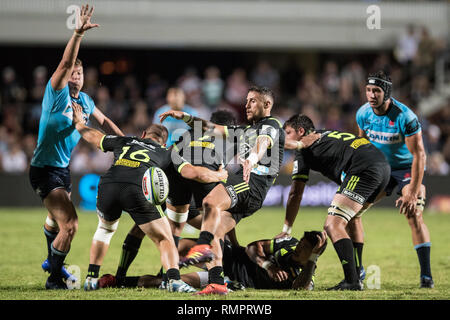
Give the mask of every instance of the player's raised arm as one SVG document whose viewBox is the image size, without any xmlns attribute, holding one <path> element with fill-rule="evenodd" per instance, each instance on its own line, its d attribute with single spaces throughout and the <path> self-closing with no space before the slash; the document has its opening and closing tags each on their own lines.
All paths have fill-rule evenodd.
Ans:
<svg viewBox="0 0 450 320">
<path fill-rule="evenodd" d="M 56 70 L 52 75 L 51 84 L 54 90 L 60 90 L 64 88 L 67 84 L 71 75 L 75 62 L 77 58 L 80 46 L 81 40 L 84 35 L 85 31 L 99 26 L 100 25 L 91 23 L 91 18 L 94 10 L 94 6 L 90 8 L 87 3 L 86 6 L 82 6 L 78 20 L 78 24 L 79 28 L 75 29 L 73 34 L 65 48 L 62 59 L 59 64 Z"/>
<path fill-rule="evenodd" d="M 95 108 L 92 114 L 94 118 L 99 124 L 104 131 L 108 134 L 111 134 L 119 136 L 124 136 L 123 132 L 117 127 L 112 120 L 111 120 L 106 116 L 97 108 Z"/>
<path fill-rule="evenodd" d="M 212 134 L 220 135 L 225 138 L 227 134 L 227 127 L 225 126 L 215 124 L 211 122 L 194 116 L 185 112 L 174 110 L 169 111 L 165 112 L 160 115 L 160 122 L 162 122 L 169 116 L 174 118 L 178 120 L 182 120 L 192 128 L 198 123 L 202 123 L 201 124 L 202 131 L 212 131 Z"/>
<path fill-rule="evenodd" d="M 104 134 L 97 130 L 89 127 L 85 125 L 85 121 L 83 117 L 82 107 L 74 102 L 72 102 L 73 116 L 73 124 L 82 136 L 84 140 L 100 149 L 101 147 L 101 142 L 104 136 Z"/>
<path fill-rule="evenodd" d="M 257 166 L 258 162 L 262 159 L 267 150 L 267 149 L 271 147 L 272 142 L 270 138 L 266 136 L 258 136 L 255 145 L 252 149 L 247 159 L 243 160 L 242 164 L 243 166 L 243 178 L 246 183 L 248 183 L 250 178 L 250 174 L 252 169 Z"/>
</svg>

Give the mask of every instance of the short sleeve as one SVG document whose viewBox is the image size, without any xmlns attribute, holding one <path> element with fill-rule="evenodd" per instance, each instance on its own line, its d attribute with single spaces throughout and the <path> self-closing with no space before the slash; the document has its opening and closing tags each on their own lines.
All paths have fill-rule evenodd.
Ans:
<svg viewBox="0 0 450 320">
<path fill-rule="evenodd" d="M 126 138 L 127 137 L 121 137 L 113 135 L 104 135 L 100 142 L 100 147 L 103 152 L 112 151 L 118 146 L 121 146 Z"/>
<path fill-rule="evenodd" d="M 293 165 L 292 176 L 292 180 L 300 180 L 306 183 L 309 179 L 309 174 L 310 168 L 307 164 L 304 157 L 304 150 L 298 150 L 300 151 L 296 151 L 295 158 Z"/>
<path fill-rule="evenodd" d="M 416 115 L 411 111 L 404 113 L 404 117 L 402 118 L 401 129 L 402 131 L 405 136 L 409 136 L 413 135 L 417 133 L 421 130 L 421 126 Z"/>
</svg>

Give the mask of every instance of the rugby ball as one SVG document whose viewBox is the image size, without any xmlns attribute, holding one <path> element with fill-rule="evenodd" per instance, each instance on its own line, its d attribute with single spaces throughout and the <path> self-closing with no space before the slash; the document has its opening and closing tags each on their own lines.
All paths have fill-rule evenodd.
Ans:
<svg viewBox="0 0 450 320">
<path fill-rule="evenodd" d="M 148 201 L 154 205 L 160 205 L 165 202 L 169 192 L 169 185 L 167 177 L 163 170 L 157 167 L 152 167 L 147 169 L 142 179 L 142 190 L 145 197 Z"/>
</svg>

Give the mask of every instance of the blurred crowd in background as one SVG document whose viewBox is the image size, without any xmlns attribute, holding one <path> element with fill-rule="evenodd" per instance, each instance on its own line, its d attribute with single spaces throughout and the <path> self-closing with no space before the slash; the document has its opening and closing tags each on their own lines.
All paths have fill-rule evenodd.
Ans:
<svg viewBox="0 0 450 320">
<path fill-rule="evenodd" d="M 220 62 L 200 70 L 187 64 L 175 81 L 169 81 L 156 72 L 148 74 L 145 81 L 140 80 L 135 71 L 115 75 L 114 85 L 108 85 L 105 79 L 113 73 L 112 69 L 121 67 L 108 62 L 90 66 L 88 56 L 84 58 L 84 91 L 95 100 L 96 106 L 118 125 L 126 135 L 139 135 L 152 121 L 157 109 L 167 104 L 179 103 L 186 104 L 197 110 L 201 118 L 209 119 L 210 114 L 218 109 L 225 109 L 233 112 L 240 123 L 245 121 L 244 107 L 248 88 L 253 84 L 271 88 L 277 95 L 272 115 L 285 122 L 292 114 L 301 113 L 308 115 L 317 127 L 357 133 L 355 114 L 358 108 L 366 102 L 365 85 L 367 74 L 382 69 L 389 73 L 393 81 L 393 97 L 407 105 L 417 114 L 422 125 L 425 145 L 427 152 L 427 174 L 448 175 L 450 159 L 450 100 L 444 107 L 425 117 L 418 109 L 419 102 L 433 93 L 435 81 L 435 64 L 437 57 L 449 49 L 446 45 L 432 38 L 425 28 L 410 26 L 399 39 L 393 51 L 379 53 L 369 62 L 353 57 L 344 62 L 326 58 L 313 70 L 290 65 L 283 69 L 276 66 L 270 60 L 260 59 L 252 66 L 242 65 L 225 74 L 221 68 Z M 17 73 L 15 66 L 7 66 L 1 70 L 0 95 L 0 172 L 14 173 L 27 171 L 36 144 L 42 100 L 46 84 L 54 71 L 42 64 L 31 70 L 33 81 L 25 82 L 26 76 Z M 71 171 L 75 173 L 105 172 L 111 164 L 111 156 L 80 142 L 73 154 L 71 162 Z M 292 154 L 287 152 L 283 170 L 289 173 Z M 182 88 L 183 95 L 167 95 L 170 87 Z"/>
</svg>

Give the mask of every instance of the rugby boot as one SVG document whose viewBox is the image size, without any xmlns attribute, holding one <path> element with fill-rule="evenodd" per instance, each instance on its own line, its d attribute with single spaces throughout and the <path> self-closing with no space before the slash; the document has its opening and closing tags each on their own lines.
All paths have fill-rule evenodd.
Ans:
<svg viewBox="0 0 450 320">
<path fill-rule="evenodd" d="M 226 283 L 223 285 L 212 283 L 210 283 L 202 290 L 198 292 L 194 293 L 194 295 L 208 295 L 212 294 L 227 295 L 229 291 L 227 287 L 227 283 Z"/>
<path fill-rule="evenodd" d="M 422 276 L 420 280 L 420 288 L 434 288 L 434 283 L 432 279 L 433 278 Z"/>
<path fill-rule="evenodd" d="M 67 271 L 67 270 L 63 265 L 61 269 L 61 272 L 65 280 L 68 281 L 76 282 L 77 280 L 77 278 L 73 275 Z M 50 273 L 50 267 L 51 269 L 50 263 L 47 258 L 42 264 L 41 266 L 44 272 L 46 272 Z"/>
<path fill-rule="evenodd" d="M 213 260 L 214 256 L 213 252 L 211 250 L 211 246 L 207 244 L 203 244 L 201 245 L 196 245 L 190 249 L 188 253 L 185 257 L 181 257 L 179 262 L 179 266 L 182 267 L 188 267 L 188 266 Z"/>
<path fill-rule="evenodd" d="M 326 289 L 329 291 L 340 291 L 344 290 L 361 291 L 363 290 L 363 286 L 362 281 L 359 281 L 355 283 L 349 283 L 344 280 L 340 282 L 340 283 L 333 287 Z"/>
<path fill-rule="evenodd" d="M 170 279 L 167 284 L 166 287 L 169 292 L 191 293 L 193 293 L 197 292 L 197 290 L 188 284 L 181 280 L 178 280 Z"/>
<path fill-rule="evenodd" d="M 55 281 L 51 281 L 49 277 L 46 282 L 45 287 L 48 290 L 68 290 L 68 288 L 67 286 L 62 279 L 59 279 Z"/>
</svg>

